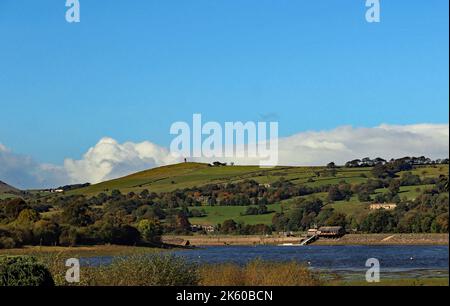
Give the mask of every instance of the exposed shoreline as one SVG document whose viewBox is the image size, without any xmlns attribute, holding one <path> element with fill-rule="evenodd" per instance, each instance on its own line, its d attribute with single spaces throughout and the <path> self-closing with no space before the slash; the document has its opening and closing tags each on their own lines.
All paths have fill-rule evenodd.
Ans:
<svg viewBox="0 0 450 306">
<path fill-rule="evenodd" d="M 432 245 L 449 246 L 449 234 L 349 234 L 339 239 L 320 239 L 309 246 L 361 245 L 389 245 L 393 246 L 398 245 Z M 52 254 L 70 255 L 83 257 L 102 256 L 131 255 L 161 252 L 166 249 L 161 248 L 130 246 L 106 245 L 98 245 L 94 246 L 59 247 L 45 246 L 24 246 L 23 248 L 9 249 L 0 249 L 0 256 L 5 255 L 23 255 Z M 164 242 L 177 246 L 185 246 L 188 241 L 190 246 L 204 247 L 205 246 L 243 246 L 264 245 L 299 244 L 301 237 L 267 236 L 218 236 L 196 235 L 194 236 L 163 236 Z"/>
<path fill-rule="evenodd" d="M 310 245 L 312 246 L 317 245 L 444 245 L 449 245 L 449 234 L 349 234 L 337 239 L 320 239 Z M 300 244 L 301 237 L 265 236 L 221 236 L 195 235 L 193 236 L 163 236 L 164 242 L 179 245 L 185 245 L 188 241 L 191 246 L 227 246 L 238 245 L 242 246 L 249 245 L 270 245 L 293 244 Z"/>
</svg>

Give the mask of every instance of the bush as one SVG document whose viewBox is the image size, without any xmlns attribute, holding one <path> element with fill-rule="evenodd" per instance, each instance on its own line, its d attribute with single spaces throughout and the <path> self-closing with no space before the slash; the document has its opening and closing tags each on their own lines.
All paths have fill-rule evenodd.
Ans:
<svg viewBox="0 0 450 306">
<path fill-rule="evenodd" d="M 0 257 L 0 286 L 53 286 L 55 285 L 51 274 L 45 266 L 37 262 L 36 258 L 30 257 Z"/>
<path fill-rule="evenodd" d="M 19 238 L 11 230 L 5 229 L 0 228 L 0 249 L 9 249 L 17 247 L 20 247 L 22 244 Z"/>
<path fill-rule="evenodd" d="M 13 238 L 9 237 L 0 237 L 0 249 L 11 249 L 16 247 L 16 244 Z"/>
</svg>

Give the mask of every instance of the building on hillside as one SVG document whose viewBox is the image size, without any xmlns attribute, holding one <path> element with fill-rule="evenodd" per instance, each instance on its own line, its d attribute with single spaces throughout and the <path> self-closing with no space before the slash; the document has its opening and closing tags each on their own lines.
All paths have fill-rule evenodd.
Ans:
<svg viewBox="0 0 450 306">
<path fill-rule="evenodd" d="M 215 232 L 215 227 L 211 225 L 197 225 L 193 224 L 195 225 L 191 225 L 191 231 L 194 232 L 205 231 L 203 232 L 210 233 Z"/>
<path fill-rule="evenodd" d="M 397 204 L 393 203 L 374 203 L 376 204 L 372 204 L 369 206 L 370 210 L 378 210 L 382 209 L 389 210 L 394 210 L 397 206 Z"/>
<path fill-rule="evenodd" d="M 344 236 L 346 233 L 345 229 L 341 226 L 323 226 L 325 227 L 320 227 L 317 232 L 317 233 L 319 237 L 330 238 L 336 238 Z"/>
<path fill-rule="evenodd" d="M 259 184 L 259 186 L 267 188 L 271 188 L 271 184 L 267 183 L 263 184 Z"/>
<path fill-rule="evenodd" d="M 308 229 L 307 233 L 307 237 L 310 237 L 315 236 L 319 234 L 319 230 L 317 229 L 311 228 L 313 229 Z"/>
</svg>

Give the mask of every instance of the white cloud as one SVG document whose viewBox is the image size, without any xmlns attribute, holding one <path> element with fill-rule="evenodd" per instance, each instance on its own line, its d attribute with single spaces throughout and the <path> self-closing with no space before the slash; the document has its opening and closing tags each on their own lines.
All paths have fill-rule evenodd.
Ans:
<svg viewBox="0 0 450 306">
<path fill-rule="evenodd" d="M 279 165 L 323 165 L 331 161 L 341 164 L 355 158 L 369 157 L 396 158 L 406 156 L 426 156 L 434 159 L 449 157 L 449 124 L 388 125 L 384 124 L 377 127 L 369 128 L 358 128 L 347 126 L 325 131 L 312 131 L 302 132 L 279 140 Z M 137 143 L 131 142 L 119 143 L 111 138 L 102 138 L 96 145 L 92 147 L 78 160 L 66 159 L 63 166 L 36 163 L 31 157 L 15 154 L 0 143 L 0 179 L 18 187 L 44 187 L 61 185 L 71 183 L 82 183 L 87 182 L 94 183 L 123 176 L 137 171 L 178 162 L 181 160 L 172 156 L 167 149 L 147 141 Z M 259 164 L 256 160 L 241 158 L 233 161 L 237 164 Z M 209 162 L 213 160 L 201 159 Z"/>
<path fill-rule="evenodd" d="M 94 147 L 90 148 L 81 160 L 66 159 L 63 165 L 73 182 L 89 182 L 94 183 L 123 176 L 137 171 L 178 162 L 178 160 L 172 157 L 166 149 L 147 141 L 139 143 L 128 142 L 120 144 L 115 140 L 111 138 L 102 138 Z"/>
<path fill-rule="evenodd" d="M 41 164 L 34 161 L 31 157 L 14 153 L 5 146 L 0 144 L 0 180 L 1 180 L 18 188 L 38 188 L 54 186 L 62 182 L 68 181 L 68 177 L 65 170 L 62 167 L 48 164 Z"/>
<path fill-rule="evenodd" d="M 340 127 L 329 131 L 311 132 L 304 132 L 285 138 L 280 139 L 279 148 L 279 154 L 280 164 L 287 165 L 323 165 L 331 161 L 342 164 L 349 160 L 356 158 L 368 157 L 397 158 L 407 156 L 419 156 L 424 155 L 434 159 L 448 157 L 449 151 L 449 124 L 419 124 L 402 126 L 394 125 L 382 125 L 372 128 L 356 128 L 349 126 Z"/>
</svg>

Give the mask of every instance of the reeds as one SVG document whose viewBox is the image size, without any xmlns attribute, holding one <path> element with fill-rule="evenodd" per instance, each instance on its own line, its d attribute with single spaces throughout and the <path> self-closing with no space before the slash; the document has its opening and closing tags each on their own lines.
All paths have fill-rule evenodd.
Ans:
<svg viewBox="0 0 450 306">
<path fill-rule="evenodd" d="M 317 286 L 322 284 L 318 273 L 313 272 L 305 266 L 296 262 L 272 262 L 256 259 L 243 266 L 233 264 L 205 265 L 200 268 L 200 285 L 207 286 Z"/>
<path fill-rule="evenodd" d="M 64 259 L 56 256 L 50 256 L 41 257 L 41 261 L 49 268 L 57 285 L 106 286 L 228 286 L 314 286 L 323 285 L 320 275 L 302 264 L 295 262 L 273 262 L 256 259 L 242 266 L 237 264 L 229 263 L 196 265 L 180 257 L 169 255 L 136 255 L 127 257 L 120 257 L 114 260 L 112 264 L 94 267 L 81 267 L 80 284 L 68 284 L 65 280 L 65 274 L 68 268 L 64 264 Z"/>
</svg>

